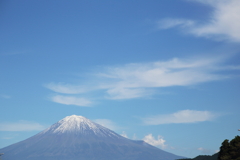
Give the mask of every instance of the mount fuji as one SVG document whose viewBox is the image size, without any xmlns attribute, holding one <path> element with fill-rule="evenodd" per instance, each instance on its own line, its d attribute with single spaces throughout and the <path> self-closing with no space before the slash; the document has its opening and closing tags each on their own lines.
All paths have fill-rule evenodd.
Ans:
<svg viewBox="0 0 240 160">
<path fill-rule="evenodd" d="M 64 118 L 38 134 L 27 139 L 4 148 L 0 149 L 0 153 L 4 153 L 3 157 L 2 155 L 3 160 L 73 160 L 173 160 L 183 158 L 179 156 L 172 154 L 155 147 L 148 144 L 143 141 L 139 141 L 131 140 L 121 136 L 113 131 L 102 126 L 84 117 L 80 116 L 73 115 Z"/>
</svg>

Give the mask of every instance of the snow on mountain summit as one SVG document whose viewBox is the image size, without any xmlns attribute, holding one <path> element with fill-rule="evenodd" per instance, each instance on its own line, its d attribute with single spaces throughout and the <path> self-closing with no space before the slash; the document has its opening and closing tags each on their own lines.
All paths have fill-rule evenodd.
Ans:
<svg viewBox="0 0 240 160">
<path fill-rule="evenodd" d="M 119 137 L 119 135 L 112 131 L 82 116 L 75 115 L 71 115 L 64 118 L 51 126 L 42 132 L 41 132 L 42 134 L 47 133 L 57 134 L 68 133 L 80 134 L 84 135 L 93 134 L 100 136 L 104 136 L 104 137 L 108 136 L 115 137 Z"/>
<path fill-rule="evenodd" d="M 88 129 L 94 130 L 98 129 L 99 126 L 96 124 L 95 124 L 88 119 L 82 116 L 72 115 L 73 116 L 68 116 L 58 122 L 59 126 L 56 128 L 54 132 L 61 132 L 63 133 L 67 131 L 85 130 Z"/>
</svg>

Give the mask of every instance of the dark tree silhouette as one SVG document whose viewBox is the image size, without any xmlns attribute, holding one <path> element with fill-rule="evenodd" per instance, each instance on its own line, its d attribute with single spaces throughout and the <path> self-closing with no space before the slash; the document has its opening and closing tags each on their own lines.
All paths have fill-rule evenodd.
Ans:
<svg viewBox="0 0 240 160">
<path fill-rule="evenodd" d="M 224 140 L 221 147 L 220 148 L 219 157 L 218 155 L 218 160 L 240 160 L 240 137 L 238 136 L 237 136 L 229 142 L 229 140 Z"/>
</svg>

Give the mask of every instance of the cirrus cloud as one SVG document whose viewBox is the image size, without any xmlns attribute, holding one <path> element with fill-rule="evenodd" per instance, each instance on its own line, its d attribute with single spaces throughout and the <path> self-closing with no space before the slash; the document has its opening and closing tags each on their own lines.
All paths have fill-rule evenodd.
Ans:
<svg viewBox="0 0 240 160">
<path fill-rule="evenodd" d="M 202 23 L 192 20 L 182 18 L 174 19 L 170 18 L 166 18 L 157 22 L 159 29 L 167 29 L 175 27 L 179 27 L 184 31 L 191 34 L 195 35 L 195 36 L 211 38 L 217 40 L 227 40 L 236 42 L 240 42 L 240 30 L 239 32 L 240 24 L 240 1 L 238 0 L 192 0 L 201 3 L 203 3 L 212 7 L 213 11 L 211 16 L 206 22 L 202 22 Z"/>
<path fill-rule="evenodd" d="M 147 117 L 142 119 L 144 124 L 147 125 L 154 125 L 167 124 L 176 123 L 174 124 L 187 123 L 194 123 L 199 122 L 210 121 L 217 117 L 217 114 L 215 114 L 209 111 L 205 111 L 187 110 L 182 110 L 171 114 L 167 114 L 151 116 Z"/>
<path fill-rule="evenodd" d="M 128 137 L 125 131 L 123 131 L 121 135 L 122 136 L 126 138 L 128 138 Z"/>
<path fill-rule="evenodd" d="M 47 84 L 43 85 L 47 88 L 48 88 L 55 92 L 60 93 L 73 94 L 77 94 L 86 92 L 86 89 L 84 87 L 80 86 L 73 85 L 69 84 L 57 83 L 59 84 L 52 83 Z"/>
<path fill-rule="evenodd" d="M 14 122 L 7 122 L 3 123 L 5 122 L 0 123 L 0 131 L 40 131 L 45 129 L 46 127 L 38 123 L 34 122 L 25 121 L 21 120 L 21 121 L 13 123 Z"/>
<path fill-rule="evenodd" d="M 71 105 L 82 106 L 87 107 L 91 105 L 92 103 L 91 101 L 85 98 L 78 97 L 72 96 L 65 96 L 61 95 L 58 95 L 51 97 L 51 100 L 54 102 L 67 105 Z"/>
<path fill-rule="evenodd" d="M 51 97 L 51 101 L 58 103 L 69 105 L 86 106 L 91 106 L 93 102 L 85 98 L 79 98 L 86 96 L 83 94 L 98 93 L 102 94 L 94 94 L 103 97 L 98 97 L 98 99 L 102 99 L 102 98 L 115 100 L 148 97 L 155 94 L 158 88 L 177 86 L 189 86 L 203 83 L 231 78 L 231 76 L 225 72 L 220 71 L 233 70 L 239 70 L 240 66 L 232 65 L 231 66 L 222 64 L 226 61 L 226 57 L 217 56 L 217 58 L 209 57 L 183 59 L 175 58 L 165 61 L 159 61 L 144 63 L 132 63 L 119 66 L 111 66 L 99 69 L 98 72 L 91 73 L 92 77 L 86 77 L 87 81 L 75 85 L 64 83 L 50 83 L 44 86 L 52 91 L 63 94 L 68 94 L 64 95 L 59 95 Z"/>
<path fill-rule="evenodd" d="M 0 94 L 0 97 L 6 99 L 10 99 L 11 97 L 11 96 L 4 94 Z"/>
<path fill-rule="evenodd" d="M 121 127 L 118 126 L 112 121 L 108 119 L 97 119 L 93 120 L 93 121 L 103 126 L 112 130 L 117 130 Z"/>
</svg>

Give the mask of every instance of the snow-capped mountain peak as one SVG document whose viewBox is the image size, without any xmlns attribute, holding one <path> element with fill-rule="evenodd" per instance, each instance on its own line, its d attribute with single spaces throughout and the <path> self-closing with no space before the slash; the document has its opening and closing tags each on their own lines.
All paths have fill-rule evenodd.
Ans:
<svg viewBox="0 0 240 160">
<path fill-rule="evenodd" d="M 79 125 L 83 123 L 83 124 L 85 123 L 91 125 L 92 122 L 88 119 L 82 116 L 73 115 L 69 116 L 68 116 L 58 122 L 59 123 L 63 124 L 64 125 L 71 125 L 67 127 L 70 128 L 73 126 L 75 125 L 73 124 Z"/>
<path fill-rule="evenodd" d="M 105 160 L 144 160 L 148 159 L 155 160 L 171 160 L 183 158 L 183 157 L 178 156 L 168 153 L 150 145 L 148 145 L 142 141 L 136 141 L 125 138 L 110 130 L 82 116 L 73 115 L 64 118 L 38 134 L 29 138 L 25 140 L 1 149 L 0 148 L 0 153 L 4 153 L 4 159 L 9 160 L 21 159 L 28 160 L 44 160 L 42 159 L 51 160 L 55 159 L 68 160 L 94 160 L 98 159 Z"/>
<path fill-rule="evenodd" d="M 40 133 L 49 133 L 56 134 L 69 133 L 80 134 L 85 135 L 94 134 L 98 136 L 104 136 L 104 137 L 108 136 L 112 137 L 116 137 L 120 138 L 119 135 L 112 131 L 82 116 L 74 115 L 70 115 L 72 116 L 68 116 L 63 119 L 59 121 L 42 132 Z"/>
<path fill-rule="evenodd" d="M 98 129 L 99 126 L 96 126 L 98 125 L 92 122 L 88 119 L 82 116 L 72 115 L 73 116 L 68 116 L 61 120 L 58 123 L 57 122 L 58 126 L 55 130 L 54 132 L 62 132 L 62 133 L 71 131 L 82 130 L 91 129 L 93 130 Z"/>
</svg>

